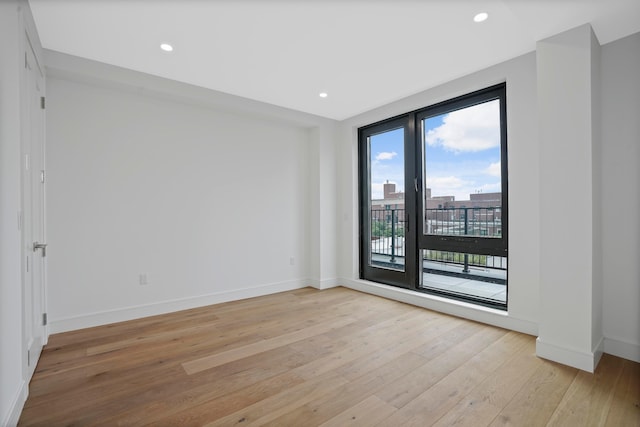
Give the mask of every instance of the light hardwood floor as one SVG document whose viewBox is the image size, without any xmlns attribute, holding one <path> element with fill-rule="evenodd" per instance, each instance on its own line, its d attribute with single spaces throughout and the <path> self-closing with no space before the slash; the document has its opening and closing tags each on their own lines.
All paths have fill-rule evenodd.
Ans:
<svg viewBox="0 0 640 427">
<path fill-rule="evenodd" d="M 449 316 L 342 288 L 321 291 L 305 289 L 50 336 L 34 376 L 20 423 L 25 426 L 92 425 L 216 426 L 251 425 L 288 426 L 495 426 L 502 425 L 525 426 L 640 426 L 640 364 L 605 354 L 594 375 L 535 357 L 534 337 Z"/>
</svg>

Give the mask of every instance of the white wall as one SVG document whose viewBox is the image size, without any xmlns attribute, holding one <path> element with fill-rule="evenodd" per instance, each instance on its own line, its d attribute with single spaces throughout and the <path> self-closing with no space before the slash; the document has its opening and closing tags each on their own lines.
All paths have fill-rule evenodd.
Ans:
<svg viewBox="0 0 640 427">
<path fill-rule="evenodd" d="M 318 218 L 312 225 L 307 206 L 314 195 L 309 191 L 312 174 L 308 166 L 315 154 L 310 148 L 310 129 L 292 113 L 287 121 L 202 105 L 184 99 L 177 101 L 147 88 L 142 90 L 95 78 L 97 72 L 123 72 L 112 67 L 48 52 L 48 76 L 47 125 L 49 264 L 49 318 L 54 331 L 64 330 L 301 287 L 309 284 L 309 270 L 317 261 L 309 258 L 308 230 L 318 228 Z M 161 84 L 159 79 L 130 72 L 130 76 L 147 84 Z M 148 274 L 149 285 L 139 285 L 139 273 Z"/>
<path fill-rule="evenodd" d="M 0 2 L 0 426 L 16 424 L 28 393 L 27 350 L 23 341 L 23 299 L 21 263 L 22 255 L 22 238 L 18 220 L 21 210 L 21 167 L 22 107 L 26 98 L 26 91 L 22 89 L 24 73 L 24 54 L 27 43 L 27 33 L 36 56 L 40 61 L 42 55 L 41 48 L 29 6 L 26 0 L 7 0 Z"/>
<path fill-rule="evenodd" d="M 640 32 L 602 47 L 602 206 L 602 238 L 604 297 L 603 327 L 605 338 L 605 352 L 640 362 L 640 165 Z"/>
<path fill-rule="evenodd" d="M 19 93 L 20 51 L 18 1 L 0 2 L 0 188 L 0 382 L 0 425 L 8 423 L 11 412 L 19 399 L 20 391 L 22 387 L 22 310 L 20 249 L 21 239 L 17 220 L 20 209 L 20 104 Z"/>
<path fill-rule="evenodd" d="M 539 223 L 538 219 L 539 179 L 540 170 L 537 138 L 536 77 L 535 54 L 531 53 L 415 95 L 347 120 L 340 124 L 338 156 L 341 185 L 339 189 L 339 252 L 341 283 L 354 288 L 396 298 L 418 305 L 534 334 L 537 333 L 539 280 L 540 275 L 539 252 Z M 359 280 L 358 261 L 358 227 L 357 128 L 361 126 L 423 107 L 505 81 L 507 85 L 507 110 L 510 226 L 509 235 L 509 276 L 508 313 L 474 307 L 464 303 L 446 302 L 441 298 L 421 294 L 415 295 L 394 288 Z"/>
</svg>

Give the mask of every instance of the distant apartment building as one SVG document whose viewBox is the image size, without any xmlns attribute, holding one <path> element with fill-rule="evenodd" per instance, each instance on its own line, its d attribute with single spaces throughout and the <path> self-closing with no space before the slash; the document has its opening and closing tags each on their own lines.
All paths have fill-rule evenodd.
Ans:
<svg viewBox="0 0 640 427">
<path fill-rule="evenodd" d="M 491 236 L 500 235 L 502 231 L 501 226 L 502 212 L 501 205 L 502 201 L 500 192 L 482 193 L 469 194 L 469 200 L 455 200 L 455 196 L 450 195 L 438 196 L 432 196 L 432 190 L 428 187 L 425 191 L 425 224 L 430 234 L 487 235 Z M 383 199 L 377 199 L 371 200 L 372 219 L 380 221 L 393 221 L 398 224 L 404 223 L 404 192 L 397 192 L 395 183 L 387 182 L 383 186 Z"/>
<path fill-rule="evenodd" d="M 396 183 L 390 183 L 387 179 L 387 182 L 383 184 L 383 199 L 372 199 L 371 202 L 372 220 L 377 221 L 382 221 L 400 223 L 404 223 L 404 202 L 404 192 L 396 192 Z"/>
<path fill-rule="evenodd" d="M 495 208 L 501 206 L 501 192 L 481 193 L 470 194 L 469 200 L 464 200 L 456 201 L 454 196 L 450 195 L 440 196 L 432 196 L 432 190 L 428 187 L 425 192 L 425 206 L 426 210 L 435 209 L 478 208 Z M 404 209 L 404 192 L 396 192 L 396 184 L 387 181 L 383 186 L 383 199 L 371 199 L 371 205 L 372 209 Z"/>
<path fill-rule="evenodd" d="M 387 182 L 383 184 L 383 199 L 371 199 L 371 206 L 372 210 L 404 209 L 404 192 L 396 192 L 396 183 L 390 183 L 387 179 Z"/>
</svg>

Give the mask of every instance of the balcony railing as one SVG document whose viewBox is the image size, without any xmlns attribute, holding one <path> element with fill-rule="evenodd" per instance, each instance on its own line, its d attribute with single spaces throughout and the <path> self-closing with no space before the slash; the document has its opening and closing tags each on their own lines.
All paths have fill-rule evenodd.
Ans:
<svg viewBox="0 0 640 427">
<path fill-rule="evenodd" d="M 499 207 L 466 207 L 462 208 L 444 208 L 426 209 L 425 214 L 426 234 L 443 235 L 459 235 L 494 237 L 501 237 L 502 229 L 502 209 Z"/>
<path fill-rule="evenodd" d="M 438 208 L 425 210 L 425 234 L 442 235 L 497 237 L 502 235 L 501 207 L 466 207 L 464 208 Z M 404 263 L 405 249 L 405 209 L 371 209 L 371 255 L 389 257 L 383 262 L 393 264 Z M 505 257 L 450 252 L 435 250 L 423 250 L 423 261 L 462 266 L 462 273 L 469 273 L 471 267 L 486 269 L 507 270 L 507 261 Z"/>
<path fill-rule="evenodd" d="M 389 262 L 393 264 L 398 262 L 397 257 L 405 258 L 405 245 L 404 241 L 405 231 L 405 209 L 371 209 L 371 250 L 372 254 L 385 255 L 389 255 Z"/>
</svg>

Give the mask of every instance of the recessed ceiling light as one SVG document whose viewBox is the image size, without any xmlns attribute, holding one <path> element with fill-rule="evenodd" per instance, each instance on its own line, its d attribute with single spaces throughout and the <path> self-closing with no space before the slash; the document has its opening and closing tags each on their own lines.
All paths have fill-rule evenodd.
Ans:
<svg viewBox="0 0 640 427">
<path fill-rule="evenodd" d="M 488 17 L 488 13 L 482 12 L 483 13 L 478 13 L 478 14 L 474 16 L 473 20 L 478 23 L 481 22 L 485 21 Z"/>
<path fill-rule="evenodd" d="M 318 95 L 322 98 L 325 98 L 329 95 L 325 92 L 322 92 Z"/>
<path fill-rule="evenodd" d="M 162 43 L 160 46 L 160 48 L 164 51 L 169 52 L 173 51 L 173 46 L 169 44 L 166 43 Z"/>
</svg>

